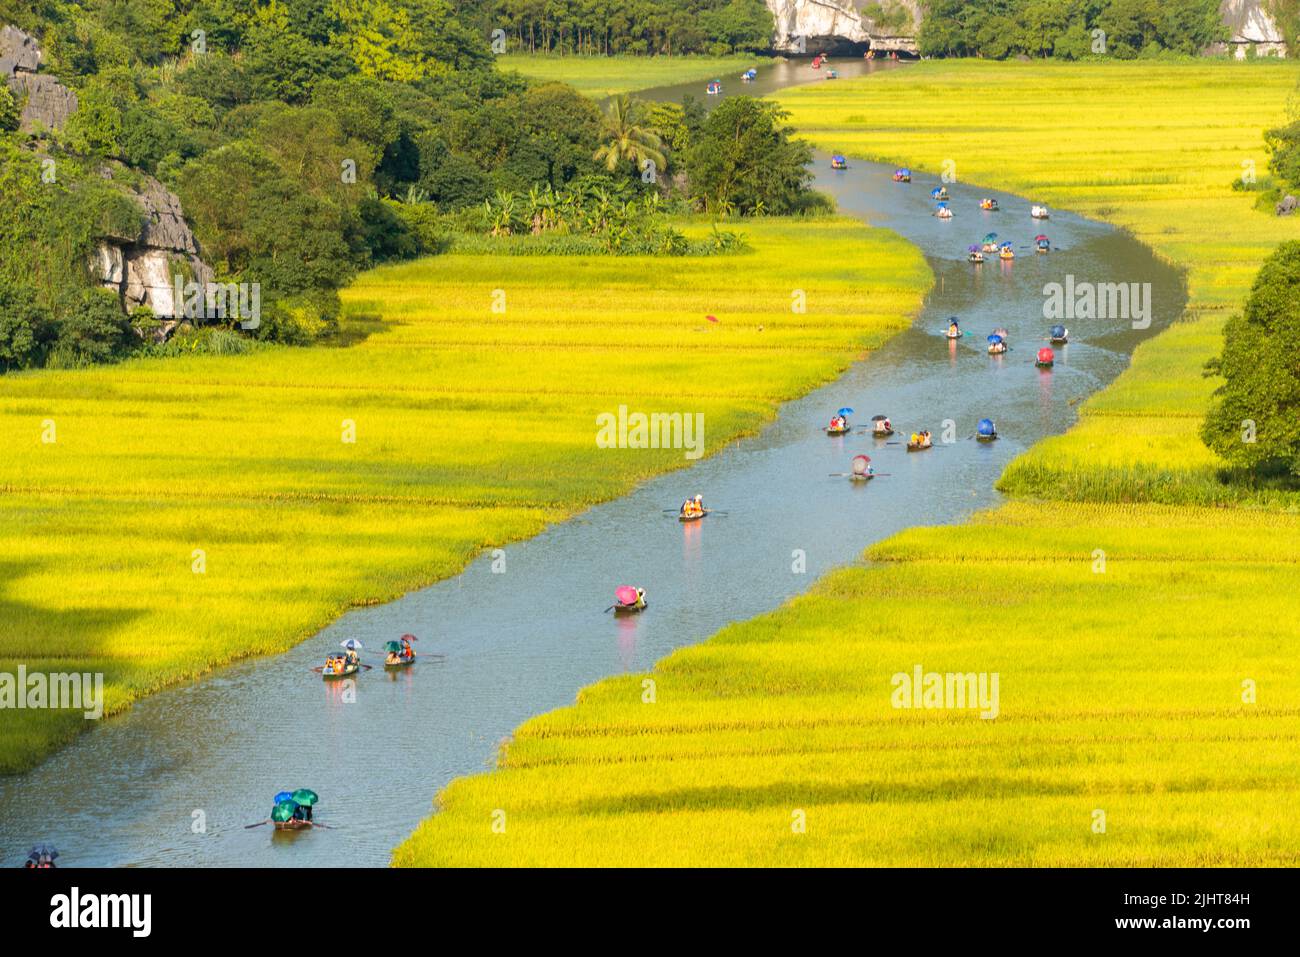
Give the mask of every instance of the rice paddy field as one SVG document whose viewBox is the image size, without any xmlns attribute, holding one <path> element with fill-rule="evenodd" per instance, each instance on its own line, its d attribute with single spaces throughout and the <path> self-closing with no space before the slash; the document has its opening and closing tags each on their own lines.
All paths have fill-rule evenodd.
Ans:
<svg viewBox="0 0 1300 957">
<path fill-rule="evenodd" d="M 1191 300 L 1183 320 L 1139 347 L 1129 371 L 1083 406 L 1078 426 L 1015 460 L 1001 481 L 1011 501 L 960 526 L 914 529 L 871 548 L 860 566 L 841 570 L 777 612 L 730 628 L 659 663 L 651 673 L 615 677 L 582 691 L 575 705 L 530 720 L 503 749 L 498 771 L 453 782 L 437 799 L 437 811 L 393 856 L 397 865 L 1186 865 L 1294 865 L 1300 858 L 1300 826 L 1295 815 L 1300 766 L 1300 504 L 1293 495 L 1254 496 L 1219 483 L 1219 463 L 1196 436 L 1216 381 L 1201 374 L 1261 262 L 1279 241 L 1300 236 L 1300 223 L 1255 212 L 1252 195 L 1230 188 L 1248 161 L 1265 170 L 1262 130 L 1281 122 L 1300 73 L 1292 64 L 1223 62 L 1062 64 L 926 62 L 872 78 L 789 90 L 778 97 L 803 133 L 822 149 L 940 172 L 950 160 L 961 180 L 994 185 L 1124 227 L 1185 271 Z M 998 716 L 985 720 L 976 709 L 895 708 L 895 677 L 924 672 L 998 675 Z"/>
<path fill-rule="evenodd" d="M 707 81 L 717 77 L 732 75 L 763 63 L 763 57 L 733 55 L 720 57 L 704 56 L 669 56 L 647 57 L 625 56 L 571 56 L 506 54 L 496 57 L 497 66 L 504 71 L 515 71 L 534 80 L 563 82 L 592 97 L 596 98 L 672 84 Z"/>
<path fill-rule="evenodd" d="M 523 538 L 656 474 L 688 464 L 681 449 L 598 449 L 596 415 L 618 410 L 704 413 L 706 449 L 713 450 L 769 421 L 778 404 L 833 378 L 854 359 L 909 324 L 932 280 L 922 256 L 898 236 L 848 219 L 745 222 L 748 252 L 688 260 L 450 254 L 367 273 L 345 295 L 344 346 L 263 349 L 246 355 L 136 360 L 112 367 L 0 375 L 0 670 L 104 672 L 108 710 L 120 710 L 141 695 L 244 657 L 283 651 L 353 606 L 378 603 L 457 572 L 481 550 Z M 21 770 L 87 726 L 79 711 L 7 710 L 0 726 L 0 771 Z M 791 311 L 793 289 L 807 293 L 807 313 Z M 845 254 L 832 260 L 817 251 L 832 243 Z M 682 228 L 701 236 L 709 227 L 692 222 Z"/>
</svg>

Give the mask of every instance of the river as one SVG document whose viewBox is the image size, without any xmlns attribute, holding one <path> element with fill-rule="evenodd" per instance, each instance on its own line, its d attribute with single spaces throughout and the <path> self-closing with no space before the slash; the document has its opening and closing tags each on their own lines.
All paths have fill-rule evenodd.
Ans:
<svg viewBox="0 0 1300 957">
<path fill-rule="evenodd" d="M 815 186 L 835 195 L 842 211 L 898 231 L 925 252 L 937 279 L 917 323 L 826 387 L 787 405 L 761 434 L 506 549 L 503 574 L 486 555 L 452 578 L 383 606 L 353 611 L 286 654 L 247 662 L 150 697 L 61 750 L 28 774 L 0 779 L 0 861 L 16 866 L 34 841 L 54 842 L 65 865 L 276 866 L 385 865 L 391 850 L 429 813 L 431 796 L 455 777 L 488 769 L 510 731 L 532 715 L 570 703 L 581 687 L 610 674 L 644 670 L 676 648 L 703 640 L 726 624 L 768 611 L 809 587 L 825 571 L 858 560 L 863 548 L 912 525 L 955 522 L 1000 500 L 992 485 L 1012 457 L 1075 421 L 1077 402 L 1110 382 L 1126 365 L 1132 349 L 1180 314 L 1185 298 L 1178 274 L 1133 239 L 1104 225 L 1059 212 L 1046 225 L 1031 219 L 1026 199 L 950 184 L 954 220 L 930 216 L 932 176 L 895 185 L 886 166 L 856 162 L 837 172 L 818 154 Z M 1069 274 L 1078 282 L 1150 282 L 1155 312 L 1150 329 L 1135 331 L 1125 321 L 1081 321 L 1050 372 L 1031 362 L 1049 324 L 1043 317 L 1043 286 Z M 829 439 L 821 430 L 834 410 L 847 404 L 861 425 L 874 413 L 889 414 L 900 429 L 928 427 L 939 437 L 945 419 L 966 437 L 985 414 L 997 420 L 1001 441 L 984 445 L 964 438 L 921 455 L 860 435 Z M 429 655 L 404 673 L 364 672 L 351 688 L 324 682 L 310 671 L 345 637 L 358 637 L 371 649 L 408 630 Z M 276 791 L 300 787 L 319 791 L 318 818 L 334 829 L 290 834 L 243 826 L 265 818 Z M 964 263 L 964 249 L 990 230 L 1017 243 L 1016 262 Z M 615 583 L 644 584 L 651 604 L 643 615 L 617 619 L 603 612 Z M 727 513 L 687 526 L 661 513 L 697 491 Z M 847 471 L 852 453 L 868 452 L 885 477 L 859 487 L 829 474 Z M 1013 352 L 988 357 L 983 336 L 997 325 L 1010 329 Z M 953 343 L 942 338 L 944 318 L 955 313 L 974 335 Z M 1057 251 L 1037 256 L 1026 247 L 1040 230 L 1051 236 Z M 752 86 L 724 77 L 725 92 L 768 92 L 771 76 Z M 986 194 L 1000 199 L 1001 212 L 984 214 L 976 207 Z M 886 64 L 844 63 L 845 77 Z M 804 64 L 784 68 L 794 82 L 813 72 Z M 805 556 L 806 571 L 795 572 L 796 550 Z M 653 92 L 674 98 L 693 86 Z"/>
</svg>

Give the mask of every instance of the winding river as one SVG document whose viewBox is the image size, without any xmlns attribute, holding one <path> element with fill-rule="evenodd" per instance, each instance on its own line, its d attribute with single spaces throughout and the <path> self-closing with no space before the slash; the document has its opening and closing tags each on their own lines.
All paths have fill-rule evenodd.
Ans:
<svg viewBox="0 0 1300 957">
<path fill-rule="evenodd" d="M 954 522 L 1000 500 L 992 485 L 1013 456 L 1074 422 L 1077 403 L 1116 377 L 1136 345 L 1168 324 L 1185 304 L 1179 276 L 1136 241 L 1106 226 L 1057 212 L 1047 225 L 1031 220 L 1026 199 L 951 185 L 953 221 L 931 217 L 931 177 L 894 185 L 888 168 L 862 162 L 835 173 L 821 154 L 815 160 L 818 187 L 835 195 L 842 211 L 898 231 L 925 252 L 937 279 L 917 323 L 823 389 L 786 405 L 762 434 L 507 549 L 503 575 L 486 555 L 458 576 L 383 606 L 356 610 L 284 655 L 247 662 L 145 699 L 23 775 L 0 779 L 0 864 L 16 865 L 34 841 L 51 840 L 67 865 L 282 866 L 385 865 L 391 850 L 429 811 L 431 797 L 454 777 L 489 769 L 502 739 L 532 715 L 570 703 L 578 689 L 608 674 L 645 669 L 676 648 L 703 640 L 730 622 L 763 613 L 806 589 L 826 570 L 859 560 L 863 548 L 912 525 Z M 1052 371 L 1039 371 L 1031 360 L 1045 333 L 1043 285 L 1071 274 L 1079 282 L 1151 282 L 1155 312 L 1151 328 L 1135 332 L 1126 321 L 1080 321 Z M 947 418 L 967 437 L 983 415 L 995 418 L 1003 438 L 987 445 L 963 439 L 917 456 L 862 435 L 831 439 L 819 431 L 835 408 L 855 407 L 859 423 L 884 412 L 902 429 L 928 427 L 938 436 Z M 346 636 L 358 637 L 372 650 L 406 630 L 421 636 L 419 651 L 445 653 L 394 676 L 377 669 L 357 678 L 354 697 L 310 672 Z M 305 786 L 321 793 L 317 817 L 335 828 L 295 834 L 243 827 L 266 816 L 274 792 Z M 615 582 L 645 584 L 651 607 L 641 616 L 619 620 L 603 613 Z M 991 230 L 1016 243 L 1016 262 L 964 263 L 964 248 Z M 685 527 L 661 512 L 697 491 L 728 512 Z M 858 450 L 870 453 L 884 477 L 860 487 L 835 476 Z M 1000 358 L 986 355 L 983 336 L 997 325 L 1009 328 L 1013 350 Z M 726 92 L 762 93 L 781 85 L 779 75 L 751 85 L 725 77 Z M 944 317 L 956 314 L 974 335 L 952 343 L 941 337 Z M 1058 250 L 1037 256 L 1027 247 L 1042 230 Z M 781 68 L 789 82 L 803 82 L 813 71 L 793 64 Z M 845 77 L 888 65 L 856 62 L 839 66 Z M 1001 212 L 981 213 L 977 201 L 986 194 L 1000 199 Z M 795 549 L 807 556 L 805 573 L 791 571 Z M 651 94 L 674 99 L 701 84 Z"/>
</svg>

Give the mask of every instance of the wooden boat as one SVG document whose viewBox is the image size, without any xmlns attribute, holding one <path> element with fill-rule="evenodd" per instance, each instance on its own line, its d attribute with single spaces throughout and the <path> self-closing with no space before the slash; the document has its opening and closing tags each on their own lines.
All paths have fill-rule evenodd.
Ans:
<svg viewBox="0 0 1300 957">
<path fill-rule="evenodd" d="M 852 430 L 852 426 L 847 423 L 842 428 L 834 429 L 825 426 L 824 430 L 828 436 L 838 436 L 846 434 Z"/>
<path fill-rule="evenodd" d="M 409 656 L 395 655 L 390 654 L 386 658 L 384 664 L 385 669 L 398 669 L 407 667 L 415 662 L 416 656 L 414 652 Z"/>
<path fill-rule="evenodd" d="M 981 442 L 990 442 L 995 441 L 998 437 L 996 433 L 990 434 L 992 435 L 977 434 L 976 439 Z"/>
<path fill-rule="evenodd" d="M 987 198 L 980 201 L 980 209 L 986 211 L 999 211 L 999 205 L 996 199 Z"/>
<path fill-rule="evenodd" d="M 959 339 L 964 336 L 964 332 L 959 331 L 955 333 L 949 331 L 945 331 L 943 335 L 948 339 Z"/>
<path fill-rule="evenodd" d="M 294 831 L 313 828 L 314 824 L 312 821 L 297 819 L 292 819 L 282 822 L 276 821 L 272 822 L 275 830 Z"/>
<path fill-rule="evenodd" d="M 852 473 L 849 477 L 852 482 L 866 482 L 871 480 L 876 477 L 874 473 Z"/>
<path fill-rule="evenodd" d="M 641 612 L 648 606 L 648 603 L 635 604 L 637 603 L 625 604 L 616 602 L 613 607 L 613 611 L 615 615 L 626 615 Z"/>
<path fill-rule="evenodd" d="M 1050 215 L 1048 210 L 1045 206 L 1037 205 L 1031 206 L 1031 217 L 1037 219 L 1049 219 Z"/>
<path fill-rule="evenodd" d="M 916 452 L 928 450 L 933 447 L 932 443 L 918 443 L 914 444 L 909 441 L 907 445 L 907 452 Z"/>
<path fill-rule="evenodd" d="M 336 658 L 327 659 L 326 665 L 321 668 L 322 677 L 326 679 L 335 679 L 345 677 L 354 674 L 360 669 L 360 665 L 359 661 L 345 661 L 340 669 L 338 666 Z"/>
<path fill-rule="evenodd" d="M 690 514 L 680 513 L 678 517 L 680 522 L 692 522 L 700 520 L 708 513 L 706 509 L 699 512 Z"/>
<path fill-rule="evenodd" d="M 1005 342 L 989 343 L 988 350 L 989 354 L 994 355 L 1002 354 L 1006 352 L 1008 347 Z"/>
<path fill-rule="evenodd" d="M 887 429 L 873 430 L 872 435 L 877 438 L 887 438 L 895 434 L 895 430 L 891 429 Z"/>
<path fill-rule="evenodd" d="M 982 251 L 976 250 L 970 252 L 968 255 L 968 262 L 978 264 L 983 263 L 985 259 Z"/>
</svg>

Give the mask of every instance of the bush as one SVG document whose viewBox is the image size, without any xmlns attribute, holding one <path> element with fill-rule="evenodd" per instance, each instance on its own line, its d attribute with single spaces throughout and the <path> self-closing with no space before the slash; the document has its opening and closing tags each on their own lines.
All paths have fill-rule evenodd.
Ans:
<svg viewBox="0 0 1300 957">
<path fill-rule="evenodd" d="M 110 361 L 124 356 L 137 342 L 127 317 L 123 312 L 116 294 L 108 290 L 88 289 L 83 292 L 74 308 L 70 310 L 59 325 L 56 339 L 49 360 L 49 365 L 62 368 L 76 368 L 95 363 Z"/>
<path fill-rule="evenodd" d="M 38 365 L 43 350 L 52 335 L 52 320 L 48 313 L 38 305 L 32 290 L 24 286 L 0 283 L 0 371 L 22 368 Z"/>
</svg>

